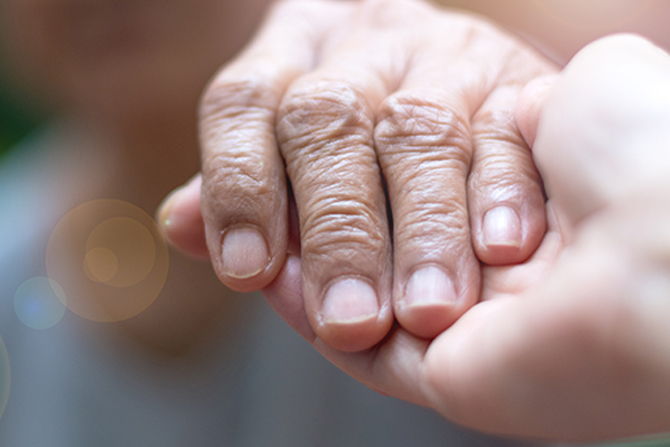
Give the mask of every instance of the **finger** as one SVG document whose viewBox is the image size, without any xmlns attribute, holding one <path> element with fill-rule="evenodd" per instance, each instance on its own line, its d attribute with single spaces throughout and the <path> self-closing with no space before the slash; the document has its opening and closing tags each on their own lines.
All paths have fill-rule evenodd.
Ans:
<svg viewBox="0 0 670 447">
<path fill-rule="evenodd" d="M 387 183 L 394 224 L 394 309 L 397 320 L 409 332 L 422 337 L 433 337 L 444 330 L 478 300 L 480 283 L 479 265 L 472 250 L 467 199 L 466 182 L 472 159 L 472 141 L 470 119 L 481 100 L 474 95 L 465 94 L 471 90 L 482 91 L 479 78 L 471 75 L 471 60 L 461 58 L 460 45 L 445 44 L 442 39 L 430 34 L 413 55 L 412 64 L 398 90 L 384 101 L 378 112 L 375 139 L 380 162 Z M 460 19 L 449 19 L 438 27 L 458 35 L 469 35 L 461 26 L 466 26 Z M 475 47 L 474 58 L 479 61 Z"/>
<path fill-rule="evenodd" d="M 277 109 L 286 87 L 294 78 L 312 67 L 321 33 L 348 11 L 350 4 L 342 2 L 324 2 L 295 1 L 278 3 L 259 36 L 242 56 L 219 73 L 208 87 L 201 104 L 201 128 L 203 175 L 202 207 L 207 241 L 215 270 L 224 283 L 235 290 L 244 291 L 256 290 L 270 282 L 283 263 L 287 248 L 288 226 L 287 195 L 284 166 L 276 144 L 274 128 Z"/>
<path fill-rule="evenodd" d="M 468 105 L 438 89 L 427 93 L 407 86 L 386 100 L 380 110 L 375 136 L 380 163 L 387 181 L 394 222 L 394 306 L 396 318 L 404 328 L 417 335 L 430 338 L 445 329 L 477 299 L 479 283 L 478 265 L 471 249 L 465 182 L 471 159 L 471 150 Z"/>
<path fill-rule="evenodd" d="M 263 289 L 263 294 L 271 307 L 295 330 L 311 344 L 325 357 L 345 372 L 375 391 L 421 405 L 429 405 L 430 400 L 425 397 L 421 389 L 421 382 L 417 379 L 422 376 L 423 358 L 428 346 L 428 342 L 411 335 L 397 326 L 381 346 L 377 346 L 369 350 L 353 353 L 342 352 L 332 348 L 319 339 L 312 328 L 305 309 L 305 302 L 302 295 L 301 266 L 300 257 L 288 256 L 286 262 L 274 281 L 267 287 Z"/>
<path fill-rule="evenodd" d="M 383 171 L 389 187 L 389 196 L 394 216 L 394 292 L 396 316 L 404 328 L 417 335 L 431 338 L 444 330 L 477 300 L 479 293 L 479 264 L 472 249 L 471 230 L 477 236 L 476 228 L 471 228 L 471 220 L 480 218 L 481 207 L 474 206 L 474 218 L 470 209 L 473 204 L 467 188 L 467 179 L 476 155 L 475 151 L 481 133 L 476 113 L 497 85 L 507 57 L 520 45 L 512 39 L 501 39 L 501 32 L 484 22 L 473 22 L 456 15 L 443 20 L 437 28 L 449 34 L 429 35 L 413 54 L 412 65 L 399 91 L 390 97 L 381 107 L 376 132 L 376 142 Z M 530 225 L 528 246 L 536 247 L 543 229 L 543 215 L 530 213 L 538 224 Z M 497 178 L 480 176 L 491 188 L 477 192 L 480 204 L 501 186 L 493 182 L 506 179 L 503 174 Z M 455 45 L 449 38 L 450 34 L 470 37 Z M 490 50 L 493 39 L 500 49 L 494 55 Z M 506 166 L 506 174 L 524 167 Z M 532 207 L 533 212 L 543 206 L 540 188 L 539 206 Z M 485 205 L 496 205 L 495 200 L 489 200 Z M 532 165 L 530 155 L 526 155 L 526 161 Z"/>
<path fill-rule="evenodd" d="M 202 177 L 199 173 L 185 185 L 176 189 L 167 196 L 157 210 L 157 221 L 163 235 L 170 244 L 187 255 L 197 259 L 210 260 L 209 252 L 206 241 L 201 206 L 201 195 Z M 299 225 L 295 200 L 290 192 L 289 197 L 289 213 L 288 220 L 289 232 L 287 253 L 300 256 L 300 242 Z"/>
<path fill-rule="evenodd" d="M 499 43 L 501 51 L 491 55 L 490 85 L 472 119 L 474 151 L 472 168 L 468 182 L 468 192 L 473 244 L 477 256 L 482 262 L 492 265 L 507 265 L 523 262 L 536 250 L 546 230 L 543 186 L 529 150 L 516 124 L 514 114 L 523 86 L 533 79 L 555 74 L 558 67 L 511 36 Z"/>
<path fill-rule="evenodd" d="M 280 317 L 300 335 L 312 344 L 315 340 L 316 336 L 307 317 L 302 291 L 301 262 L 299 257 L 294 255 L 288 255 L 285 262 L 276 278 L 269 285 L 262 289 L 262 292 L 269 305 L 275 310 Z"/>
<path fill-rule="evenodd" d="M 161 205 L 157 213 L 159 226 L 166 240 L 173 246 L 189 256 L 199 259 L 210 259 L 210 257 L 205 238 L 204 225 L 200 204 L 202 178 L 199 173 L 185 185 L 172 192 Z"/>
<path fill-rule="evenodd" d="M 390 263 L 390 244 L 381 179 L 371 138 L 373 122 L 364 96 L 365 88 L 358 90 L 362 80 L 347 81 L 342 78 L 332 81 L 323 81 L 317 72 L 293 85 L 282 108 L 282 116 L 277 129 L 289 176 L 294 190 L 300 222 L 303 284 L 308 315 L 317 334 L 328 343 L 341 350 L 360 350 L 377 343 L 387 332 L 392 320 L 389 303 L 391 274 Z"/>
<path fill-rule="evenodd" d="M 296 199 L 301 231 L 301 253 L 304 296 L 307 314 L 317 336 L 331 347 L 346 351 L 357 351 L 374 345 L 386 335 L 393 321 L 391 305 L 391 247 L 384 193 L 373 141 L 374 111 L 396 76 L 400 76 L 399 64 L 392 58 L 405 56 L 391 50 L 398 37 L 378 32 L 358 33 L 354 29 L 348 39 L 332 50 L 317 70 L 299 79 L 291 86 L 282 104 L 277 134 Z"/>
<path fill-rule="evenodd" d="M 521 87 L 516 85 L 504 85 L 496 88 L 487 98 L 473 118 L 473 139 L 475 147 L 472 168 L 468 181 L 468 193 L 473 245 L 479 261 L 492 265 L 503 265 L 519 263 L 525 260 L 536 250 L 546 230 L 546 216 L 542 181 L 535 167 L 530 151 L 516 125 L 514 111 Z"/>
</svg>

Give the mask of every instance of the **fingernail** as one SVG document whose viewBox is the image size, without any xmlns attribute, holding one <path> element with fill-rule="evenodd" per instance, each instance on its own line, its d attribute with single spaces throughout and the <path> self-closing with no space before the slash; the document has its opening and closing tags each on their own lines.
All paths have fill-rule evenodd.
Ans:
<svg viewBox="0 0 670 447">
<path fill-rule="evenodd" d="M 250 228 L 237 228 L 226 231 L 222 245 L 222 249 L 223 269 L 226 275 L 234 278 L 243 279 L 252 277 L 264 270 L 270 261 L 268 248 L 265 239 L 256 229 Z"/>
<path fill-rule="evenodd" d="M 501 206 L 490 209 L 485 215 L 483 225 L 483 231 L 484 243 L 488 246 L 511 246 L 520 247 L 522 235 L 520 218 L 512 208 L 505 206 Z"/>
<path fill-rule="evenodd" d="M 159 225 L 165 229 L 168 229 L 172 223 L 172 219 L 171 212 L 174 206 L 177 201 L 179 194 L 182 191 L 183 187 L 179 187 L 173 191 L 165 198 L 163 202 L 159 207 L 159 213 L 157 221 L 158 221 Z"/>
<path fill-rule="evenodd" d="M 440 269 L 436 267 L 427 267 L 416 271 L 410 278 L 407 284 L 405 292 L 405 302 L 407 306 L 427 306 L 431 305 L 452 303 L 457 300 L 457 295 L 452 280 Z"/>
<path fill-rule="evenodd" d="M 379 311 L 378 297 L 374 289 L 367 283 L 361 280 L 355 279 L 346 279 L 333 284 L 328 290 L 325 296 L 322 309 L 324 322 L 329 323 L 349 324 L 364 321 L 372 318 L 376 318 Z"/>
</svg>

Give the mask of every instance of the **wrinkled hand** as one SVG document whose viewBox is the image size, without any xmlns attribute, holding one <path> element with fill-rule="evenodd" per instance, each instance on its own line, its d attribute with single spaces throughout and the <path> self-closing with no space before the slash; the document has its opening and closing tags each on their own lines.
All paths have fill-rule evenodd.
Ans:
<svg viewBox="0 0 670 447">
<path fill-rule="evenodd" d="M 529 142 L 535 141 L 532 152 L 547 187 L 549 230 L 538 250 L 527 262 L 513 267 L 483 267 L 483 299 L 451 327 L 432 341 L 420 339 L 398 325 L 380 345 L 361 353 L 344 353 L 327 346 L 310 326 L 300 294 L 300 259 L 292 255 L 278 278 L 265 292 L 270 303 L 290 324 L 336 365 L 375 390 L 434 408 L 451 420 L 477 429 L 498 434 L 566 441 L 592 441 L 670 431 L 670 202 L 670 56 L 638 37 L 616 36 L 590 44 L 568 66 L 545 101 L 547 86 L 537 82 L 525 91 L 517 113 L 519 124 Z M 541 122 L 537 129 L 540 105 L 544 103 Z"/>
<path fill-rule="evenodd" d="M 252 45 L 216 76 L 204 96 L 201 109 L 201 135 L 203 150 L 202 207 L 206 238 L 214 267 L 223 282 L 235 290 L 252 291 L 268 285 L 284 266 L 287 252 L 300 253 L 305 307 L 311 327 L 321 340 L 339 350 L 354 351 L 371 347 L 386 336 L 395 318 L 403 328 L 420 337 L 432 337 L 443 331 L 480 298 L 480 261 L 499 266 L 524 261 L 534 252 L 546 229 L 543 189 L 527 147 L 514 122 L 513 113 L 521 88 L 529 81 L 556 69 L 524 44 L 481 18 L 440 10 L 417 0 L 369 0 L 360 2 L 324 1 L 289 1 L 277 4 Z M 173 243 L 191 254 L 206 254 L 197 203 L 199 178 L 168 200 L 162 214 L 170 221 L 166 232 Z M 301 246 L 290 247 L 290 214 L 300 225 L 292 233 Z M 291 215 L 286 172 L 298 207 Z"/>
</svg>

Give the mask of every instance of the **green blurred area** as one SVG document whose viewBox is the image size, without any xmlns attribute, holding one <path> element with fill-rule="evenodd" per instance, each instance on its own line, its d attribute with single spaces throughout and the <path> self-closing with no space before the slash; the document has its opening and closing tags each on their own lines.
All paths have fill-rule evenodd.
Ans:
<svg viewBox="0 0 670 447">
<path fill-rule="evenodd" d="M 1 76 L 0 79 L 0 159 L 6 154 L 8 150 L 24 138 L 41 123 L 42 117 L 37 113 L 33 111 L 6 88 Z"/>
<path fill-rule="evenodd" d="M 607 444 L 600 447 L 670 447 L 670 437 L 665 437 L 662 439 L 658 438 L 645 441 L 623 443 Z"/>
<path fill-rule="evenodd" d="M 44 121 L 45 111 L 35 104 L 27 98 L 28 92 L 19 87 L 20 83 L 17 74 L 13 73 L 11 65 L 6 53 L 6 42 L 0 41 L 0 159 L 15 145 L 24 138 Z M 0 32 L 0 40 L 5 36 Z M 0 6 L 2 6 L 2 0 L 0 0 Z"/>
</svg>

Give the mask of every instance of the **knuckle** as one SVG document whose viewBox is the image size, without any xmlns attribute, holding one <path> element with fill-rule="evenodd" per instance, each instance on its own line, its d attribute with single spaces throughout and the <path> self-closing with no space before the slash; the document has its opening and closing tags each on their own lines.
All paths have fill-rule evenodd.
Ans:
<svg viewBox="0 0 670 447">
<path fill-rule="evenodd" d="M 217 203 L 225 202 L 228 206 L 238 210 L 255 208 L 260 203 L 270 203 L 274 201 L 277 192 L 276 187 L 272 181 L 273 177 L 258 155 L 251 152 L 234 154 L 217 154 L 206 159 L 203 165 L 203 194 L 211 200 L 205 202 L 213 206 Z"/>
<path fill-rule="evenodd" d="M 244 120 L 235 120 L 243 123 L 255 118 L 267 121 L 274 115 L 275 96 L 273 83 L 268 81 L 266 77 L 260 74 L 249 73 L 243 76 L 235 77 L 229 77 L 223 74 L 218 76 L 207 88 L 201 100 L 200 111 L 201 125 L 206 129 L 222 126 L 226 129 L 226 123 L 236 118 L 244 117 Z"/>
<path fill-rule="evenodd" d="M 280 108 L 277 124 L 277 137 L 283 152 L 288 159 L 292 153 L 329 148 L 333 150 L 341 149 L 342 144 L 330 144 L 344 140 L 351 144 L 362 143 L 368 145 L 374 124 L 369 113 L 370 107 L 363 94 L 355 86 L 339 81 L 322 81 L 312 83 L 289 94 Z"/>
<path fill-rule="evenodd" d="M 478 143 L 497 142 L 505 143 L 520 147 L 526 147 L 525 142 L 519 131 L 515 121 L 514 110 L 505 108 L 492 108 L 485 110 L 481 110 L 476 114 L 473 125 L 473 134 Z"/>
<path fill-rule="evenodd" d="M 387 240 L 384 223 L 370 205 L 355 199 L 331 196 L 323 198 L 311 208 L 312 212 L 305 217 L 303 225 L 302 244 L 302 252 L 310 256 L 323 257 L 336 256 L 340 259 L 349 259 L 353 260 L 362 253 L 377 257 L 386 250 Z"/>
<path fill-rule="evenodd" d="M 453 106 L 430 99 L 425 95 L 414 93 L 400 93 L 387 98 L 380 108 L 378 123 L 375 129 L 375 142 L 383 158 L 392 164 L 412 156 L 427 157 L 453 160 L 469 166 L 472 149 L 469 119 L 464 109 Z"/>
<path fill-rule="evenodd" d="M 467 210 L 464 205 L 455 201 L 447 201 L 441 202 L 420 200 L 409 209 L 404 212 L 401 220 L 397 222 L 395 233 L 396 238 L 405 243 L 418 243 L 423 245 L 428 241 L 432 245 L 438 245 L 442 251 L 444 245 L 453 246 L 461 243 L 469 238 L 469 227 Z"/>
<path fill-rule="evenodd" d="M 492 189 L 503 190 L 514 190 L 525 191 L 530 187 L 537 188 L 540 183 L 539 174 L 531 162 L 526 163 L 503 156 L 487 155 L 481 159 L 471 173 L 469 181 L 472 188 L 482 190 L 488 190 Z"/>
<path fill-rule="evenodd" d="M 501 144 L 499 139 L 490 144 L 486 150 L 478 149 L 475 162 L 468 178 L 469 189 L 475 193 L 488 192 L 492 190 L 497 190 L 496 196 L 500 196 L 504 190 L 506 195 L 524 195 L 533 190 L 542 190 L 542 184 L 539 173 L 536 168 L 529 150 L 522 146 L 511 144 Z"/>
</svg>

